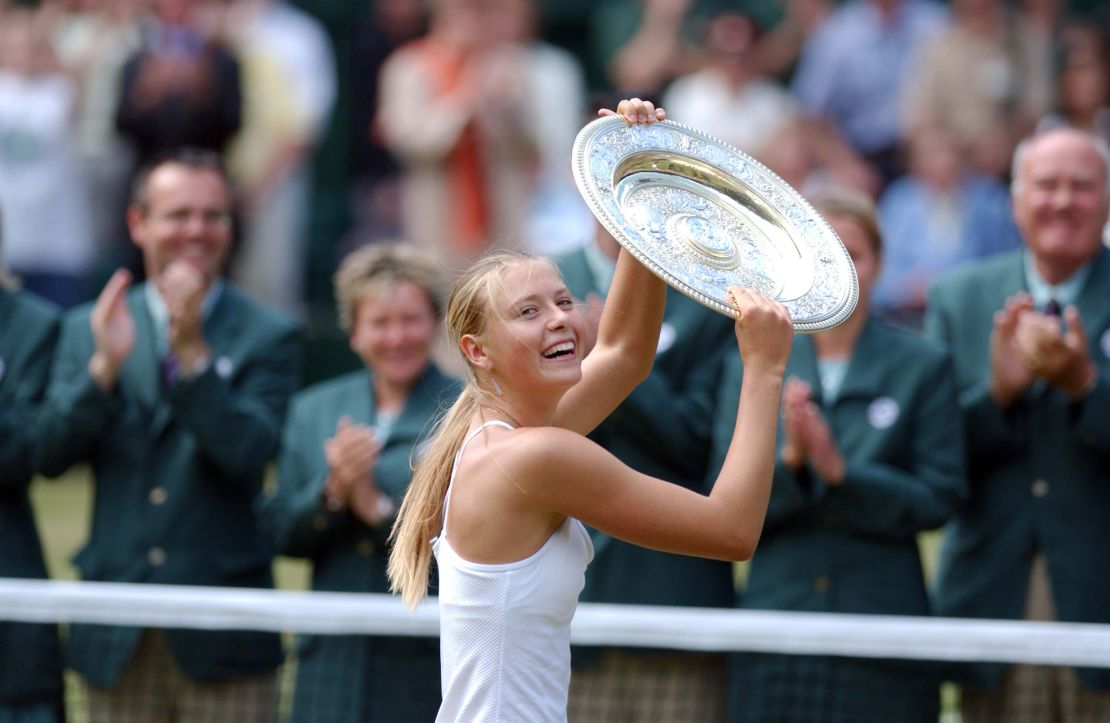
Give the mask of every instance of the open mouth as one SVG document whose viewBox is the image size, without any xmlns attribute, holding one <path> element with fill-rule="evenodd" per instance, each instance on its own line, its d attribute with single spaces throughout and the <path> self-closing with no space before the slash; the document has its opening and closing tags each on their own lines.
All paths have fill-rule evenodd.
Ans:
<svg viewBox="0 0 1110 723">
<path fill-rule="evenodd" d="M 550 347 L 543 352 L 544 358 L 554 360 L 567 359 L 575 357 L 576 345 L 573 341 L 565 341 L 556 344 Z"/>
</svg>

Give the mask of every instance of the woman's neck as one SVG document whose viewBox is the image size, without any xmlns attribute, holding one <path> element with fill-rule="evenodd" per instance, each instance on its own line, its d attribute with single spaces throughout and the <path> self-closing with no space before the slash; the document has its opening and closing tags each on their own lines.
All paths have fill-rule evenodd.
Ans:
<svg viewBox="0 0 1110 723">
<path fill-rule="evenodd" d="M 396 414 L 400 412 L 411 390 L 415 385 L 415 381 L 405 384 L 392 383 L 375 375 L 372 382 L 374 394 L 376 411 Z"/>
</svg>

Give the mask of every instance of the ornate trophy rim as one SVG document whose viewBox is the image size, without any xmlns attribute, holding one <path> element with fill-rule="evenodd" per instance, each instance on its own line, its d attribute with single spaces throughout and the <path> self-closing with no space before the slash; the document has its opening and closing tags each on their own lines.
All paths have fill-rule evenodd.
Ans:
<svg viewBox="0 0 1110 723">
<path fill-rule="evenodd" d="M 618 117 L 604 117 L 591 122 L 579 132 L 572 150 L 572 170 L 578 190 L 597 219 L 629 253 L 672 287 L 717 312 L 735 318 L 736 310 L 726 302 L 727 286 L 734 284 L 755 287 L 789 307 L 796 332 L 810 333 L 832 328 L 847 319 L 855 309 L 859 291 L 853 263 L 842 242 L 826 221 L 800 193 L 756 159 L 699 130 L 667 119 L 649 126 L 630 126 Z"/>
</svg>

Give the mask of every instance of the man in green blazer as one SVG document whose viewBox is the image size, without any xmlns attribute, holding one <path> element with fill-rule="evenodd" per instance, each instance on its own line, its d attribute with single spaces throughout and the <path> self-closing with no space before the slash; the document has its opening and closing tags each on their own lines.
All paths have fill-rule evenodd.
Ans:
<svg viewBox="0 0 1110 723">
<path fill-rule="evenodd" d="M 653 371 L 590 437 L 637 471 L 705 492 L 705 475 L 720 351 L 731 343 L 733 323 L 670 288 Z M 614 720 L 618 715 L 629 721 L 722 721 L 725 690 L 725 656 L 665 651 L 575 648 L 568 717 L 577 723 Z M 708 607 L 731 606 L 734 593 L 731 563 L 662 553 L 615 540 L 594 531 L 595 555 L 586 572 L 586 584 L 580 599 L 586 602 Z M 615 240 L 599 226 L 595 239 L 579 250 L 556 260 L 572 295 L 587 304 L 586 314 L 600 313 L 600 303 L 608 289 L 619 248 Z"/>
<path fill-rule="evenodd" d="M 33 451 L 37 437 L 37 412 L 46 387 L 58 330 L 57 313 L 52 307 L 26 293 L 18 293 L 0 266 L 0 577 L 46 579 L 47 572 L 27 490 L 35 472 Z M 57 626 L 0 623 L 0 720 L 62 721 L 63 717 L 62 669 Z"/>
<path fill-rule="evenodd" d="M 1110 314 L 1110 253 L 1100 242 L 1110 206 L 1110 155 L 1105 142 L 1076 129 L 1055 129 L 1029 138 L 1014 152 L 1013 211 L 1027 248 L 957 271 L 934 286 L 929 299 L 925 328 L 951 347 L 966 425 L 971 499 L 947 530 L 937 589 L 939 612 L 952 616 L 1110 623 L 1110 580 L 1105 573 L 1104 553 L 1110 548 Z M 964 721 L 1110 720 L 1110 671 L 1057 669 L 981 664 L 962 670 Z"/>
<path fill-rule="evenodd" d="M 219 279 L 231 236 L 231 191 L 218 157 L 206 152 L 185 150 L 157 160 L 139 175 L 127 220 L 132 238 L 142 254 L 148 282 L 130 290 L 130 274 L 117 270 L 92 306 L 75 309 L 64 320 L 44 414 L 40 447 L 42 470 L 54 476 L 78 461 L 91 463 L 95 484 L 91 536 L 74 561 L 85 580 L 272 588 L 272 547 L 259 529 L 252 509 L 267 465 L 277 452 L 286 406 L 299 381 L 299 352 L 296 326 Z M 167 630 L 74 625 L 68 639 L 67 662 L 87 680 L 91 721 L 196 720 L 272 721 L 276 706 L 275 670 L 283 658 L 279 636 L 271 633 Z"/>
</svg>

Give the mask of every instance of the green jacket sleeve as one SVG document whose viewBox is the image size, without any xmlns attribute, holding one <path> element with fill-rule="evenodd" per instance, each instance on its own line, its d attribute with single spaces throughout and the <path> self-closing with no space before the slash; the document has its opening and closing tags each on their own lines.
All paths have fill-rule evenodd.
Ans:
<svg viewBox="0 0 1110 723">
<path fill-rule="evenodd" d="M 46 388 L 58 332 L 57 322 L 53 321 L 30 331 L 26 341 L 26 354 L 19 354 L 19 363 L 4 371 L 15 393 L 0 399 L 0 489 L 25 486 L 36 473 L 34 447 L 39 436 L 38 431 L 40 404 Z"/>
<path fill-rule="evenodd" d="M 64 321 L 45 402 L 39 422 L 39 443 L 36 449 L 36 465 L 42 473 L 52 477 L 62 474 L 72 465 L 88 458 L 97 442 L 111 427 L 111 420 L 122 410 L 122 403 L 115 395 L 104 392 L 92 379 L 86 368 L 93 349 L 87 312 L 74 312 Z"/>
</svg>

